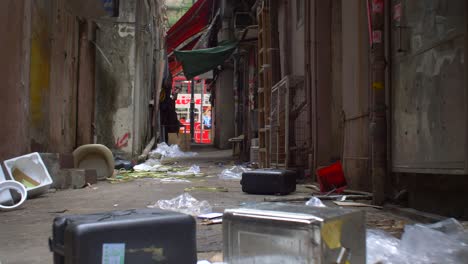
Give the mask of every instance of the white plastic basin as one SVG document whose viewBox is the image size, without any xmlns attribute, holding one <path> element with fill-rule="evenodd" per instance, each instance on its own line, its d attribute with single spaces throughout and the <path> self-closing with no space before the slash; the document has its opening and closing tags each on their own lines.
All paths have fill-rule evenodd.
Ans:
<svg viewBox="0 0 468 264">
<path fill-rule="evenodd" d="M 40 184 L 37 186 L 31 187 L 27 187 L 28 197 L 34 197 L 42 194 L 46 192 L 50 187 L 53 181 L 48 171 L 38 152 L 33 153 L 18 157 L 8 160 L 4 161 L 5 166 L 8 174 L 9 179 L 16 180 L 13 176 L 13 170 L 16 168 L 28 176 Z"/>
</svg>

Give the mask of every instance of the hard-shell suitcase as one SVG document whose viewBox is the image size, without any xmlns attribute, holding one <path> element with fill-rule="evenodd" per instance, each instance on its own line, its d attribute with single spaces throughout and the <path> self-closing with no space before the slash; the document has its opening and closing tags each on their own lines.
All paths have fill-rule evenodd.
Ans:
<svg viewBox="0 0 468 264">
<path fill-rule="evenodd" d="M 147 263 L 174 264 L 188 263 L 193 264 L 197 262 L 196 247 L 196 222 L 191 216 L 175 212 L 156 209 L 137 209 L 84 215 L 61 216 L 54 219 L 53 228 L 53 236 L 49 240 L 50 249 L 54 254 L 54 264 L 111 264 L 115 263 L 122 264 L 143 264 Z"/>
<path fill-rule="evenodd" d="M 251 194 L 276 194 L 285 195 L 295 191 L 296 189 L 296 172 L 288 170 L 276 169 L 260 169 L 258 170 L 247 171 L 242 174 L 241 184 L 243 192 Z"/>
</svg>

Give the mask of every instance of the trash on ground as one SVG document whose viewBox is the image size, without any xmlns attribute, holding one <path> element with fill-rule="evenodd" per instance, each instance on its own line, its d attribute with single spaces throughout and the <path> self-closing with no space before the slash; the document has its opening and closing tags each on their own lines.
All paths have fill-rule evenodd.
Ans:
<svg viewBox="0 0 468 264">
<path fill-rule="evenodd" d="M 226 192 L 230 191 L 226 188 L 224 187 L 217 187 L 199 186 L 192 186 L 194 187 L 185 188 L 184 191 L 186 192 L 195 191 L 199 191 L 216 192 Z"/>
<path fill-rule="evenodd" d="M 383 209 L 383 207 L 379 206 L 377 206 L 370 204 L 354 202 L 344 201 L 334 201 L 332 202 L 339 206 L 350 207 L 370 207 L 378 209 Z"/>
<path fill-rule="evenodd" d="M 341 193 L 347 185 L 346 180 L 344 176 L 344 172 L 342 167 L 341 162 L 337 162 L 328 166 L 317 169 L 316 173 L 317 175 L 317 179 L 320 185 L 320 192 L 326 192 L 333 191 L 337 193 Z"/>
<path fill-rule="evenodd" d="M 155 166 L 148 165 L 144 163 L 136 165 L 133 168 L 134 171 L 139 172 L 144 172 L 157 171 L 161 171 L 163 170 L 158 170 L 163 166 L 161 165 L 153 165 Z"/>
<path fill-rule="evenodd" d="M 158 144 L 156 150 L 150 152 L 150 156 L 153 157 L 158 158 L 158 156 L 162 158 L 164 157 L 171 158 L 189 157 L 193 157 L 197 155 L 197 153 L 193 152 L 184 152 L 180 149 L 178 145 L 175 144 L 170 146 L 166 144 L 168 143 L 163 142 L 163 143 Z"/>
<path fill-rule="evenodd" d="M 249 169 L 242 166 L 234 166 L 230 169 L 225 169 L 220 173 L 219 178 L 225 180 L 240 180 L 242 177 L 242 173 L 248 171 Z"/>
<path fill-rule="evenodd" d="M 410 263 L 414 264 L 433 263 L 441 263 L 460 264 L 465 263 L 468 258 L 468 233 L 464 230 L 462 225 L 455 219 L 449 219 L 430 225 L 417 224 L 413 225 L 407 225 L 402 236 L 401 240 L 393 237 L 382 231 L 368 230 L 367 235 L 367 259 L 370 264 L 378 263 L 387 264 L 405 264 Z"/>
<path fill-rule="evenodd" d="M 202 175 L 200 171 L 200 167 L 197 165 L 192 165 L 190 168 L 185 171 L 169 172 L 168 175 L 183 176 L 200 176 Z"/>
<path fill-rule="evenodd" d="M 39 153 L 33 153 L 18 157 L 8 160 L 4 161 L 5 166 L 9 177 L 9 179 L 17 181 L 21 183 L 26 187 L 28 194 L 28 198 L 40 195 L 47 192 L 51 185 L 52 185 L 53 181 Z"/>
<path fill-rule="evenodd" d="M 187 168 L 183 167 L 168 166 L 164 166 L 160 165 L 155 171 L 132 171 L 120 170 L 114 177 L 106 179 L 112 183 L 117 183 L 128 182 L 139 179 L 146 179 L 144 178 L 156 179 L 175 178 L 188 180 L 193 179 L 199 178 L 200 175 L 187 175 L 183 176 L 175 175 L 169 175 L 168 172 L 174 172 L 187 171 Z"/>
<path fill-rule="evenodd" d="M 20 207 L 26 200 L 28 195 L 26 187 L 22 184 L 16 181 L 12 180 L 0 181 L 0 211 L 7 211 L 16 209 Z M 11 191 L 17 192 L 20 196 L 18 201 L 13 197 Z M 1 171 L 1 166 L 0 169 Z"/>
<path fill-rule="evenodd" d="M 201 219 L 212 219 L 219 218 L 223 216 L 223 213 L 210 213 L 206 214 L 198 215 L 198 218 Z"/>
<path fill-rule="evenodd" d="M 165 178 L 161 179 L 161 182 L 168 183 L 191 183 L 191 181 L 184 179 L 177 178 L 173 177 L 168 177 L 170 178 Z"/>
<path fill-rule="evenodd" d="M 127 170 L 131 170 L 133 166 L 132 162 L 127 160 L 121 159 L 123 158 L 116 157 L 115 160 L 114 168 L 118 170 L 123 169 Z"/>
<path fill-rule="evenodd" d="M 161 200 L 157 201 L 154 205 L 148 206 L 148 208 L 160 208 L 166 210 L 170 210 L 192 215 L 197 216 L 197 215 L 211 213 L 212 209 L 211 205 L 206 201 L 199 201 L 193 197 L 189 193 L 185 193 L 181 195 L 170 200 Z"/>
<path fill-rule="evenodd" d="M 305 203 L 306 206 L 319 207 L 326 207 L 325 203 L 324 205 L 323 203 L 319 198 L 313 197 Z"/>
<path fill-rule="evenodd" d="M 203 220 L 201 224 L 204 225 L 208 225 L 221 224 L 223 219 L 222 218 L 218 218 L 216 219 L 207 219 Z"/>
<path fill-rule="evenodd" d="M 98 179 L 103 180 L 112 176 L 114 171 L 115 164 L 114 157 L 110 149 L 103 145 L 99 144 L 91 144 L 87 145 L 83 145 L 77 148 L 73 153 L 75 165 L 76 168 L 85 169 L 92 169 L 96 170 Z"/>
</svg>

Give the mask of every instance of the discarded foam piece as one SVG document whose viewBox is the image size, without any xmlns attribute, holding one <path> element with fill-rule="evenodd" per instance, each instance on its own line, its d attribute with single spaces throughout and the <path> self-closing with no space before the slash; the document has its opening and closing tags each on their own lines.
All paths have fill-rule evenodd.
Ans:
<svg viewBox="0 0 468 264">
<path fill-rule="evenodd" d="M 9 179 L 19 181 L 25 185 L 28 193 L 28 197 L 34 197 L 40 195 L 44 193 L 49 189 L 53 182 L 53 181 L 39 153 L 33 153 L 11 159 L 4 161 L 4 164 L 7 171 Z"/>
<path fill-rule="evenodd" d="M 0 210 L 3 211 L 13 210 L 18 208 L 24 203 L 27 198 L 27 191 L 26 187 L 22 184 L 16 181 L 12 180 L 8 180 L 0 182 L 0 197 L 5 197 L 3 196 L 6 192 L 10 197 L 10 200 L 6 200 L 0 199 Z M 11 190 L 16 191 L 20 196 L 21 197 L 18 202 L 13 201 L 13 199 L 10 192 Z M 9 204 L 12 203 L 11 205 Z"/>
<path fill-rule="evenodd" d="M 112 176 L 114 171 L 114 158 L 112 153 L 106 146 L 99 144 L 90 144 L 88 145 L 84 145 L 79 147 L 73 152 L 75 165 L 76 168 L 85 169 L 92 169 L 96 170 L 98 180 L 104 180 Z"/>
</svg>

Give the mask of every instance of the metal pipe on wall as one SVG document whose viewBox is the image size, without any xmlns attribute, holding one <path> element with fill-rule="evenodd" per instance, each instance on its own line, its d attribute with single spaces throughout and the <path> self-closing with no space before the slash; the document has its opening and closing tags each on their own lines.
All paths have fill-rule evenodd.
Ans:
<svg viewBox="0 0 468 264">
<path fill-rule="evenodd" d="M 371 138 L 371 169 L 373 196 L 373 200 L 374 204 L 383 204 L 385 197 L 385 184 L 387 180 L 387 120 L 386 116 L 387 112 L 385 79 L 386 81 L 386 65 L 385 25 L 385 0 L 374 0 L 370 2 L 367 0 L 367 6 L 371 22 L 371 41 L 372 45 L 371 52 L 371 76 L 372 84 L 371 91 L 372 96 L 371 113 L 371 121 L 369 126 Z"/>
</svg>

